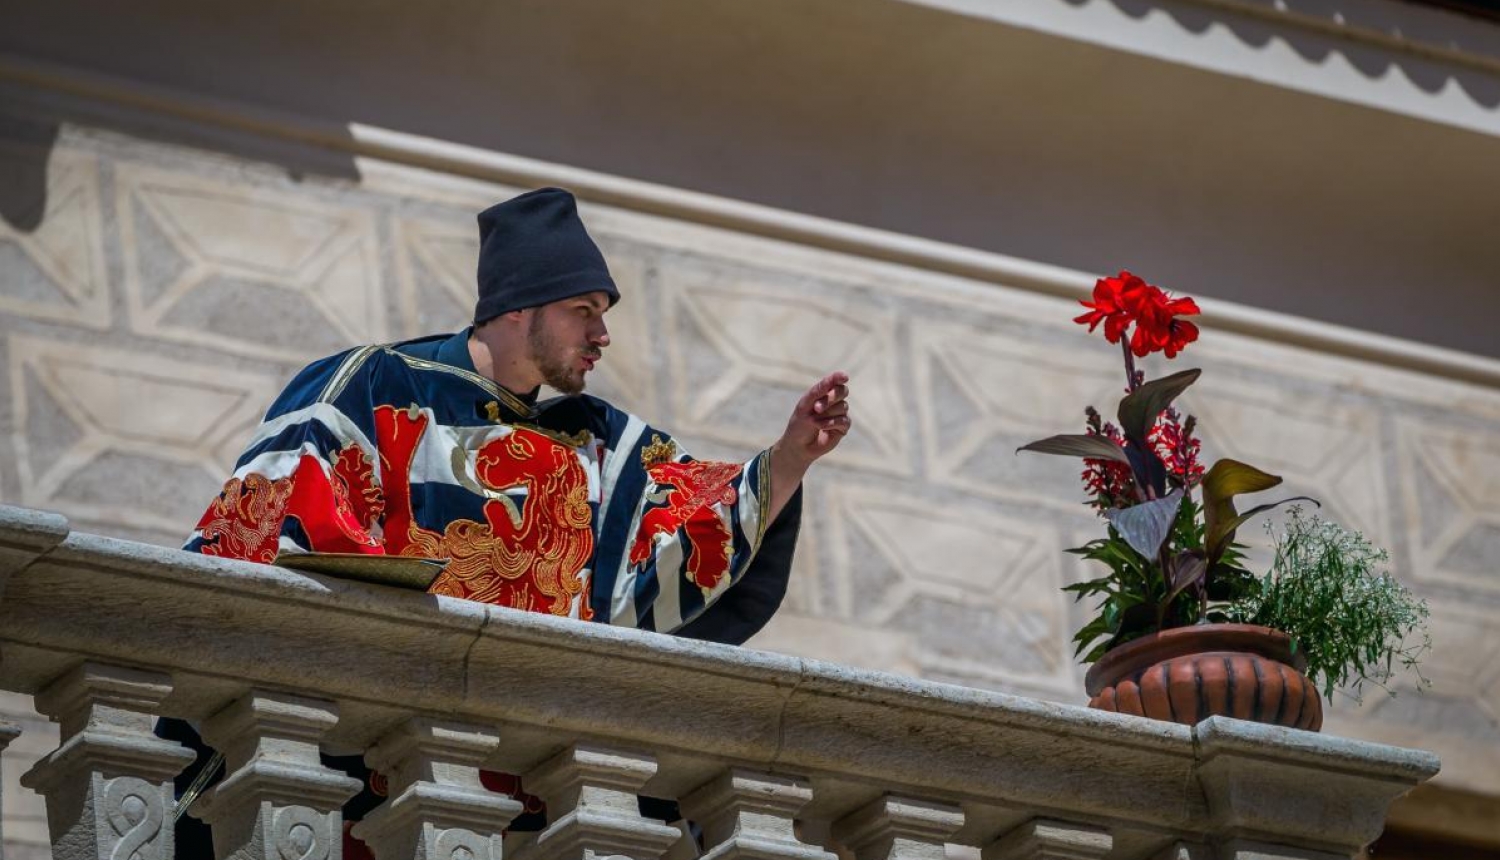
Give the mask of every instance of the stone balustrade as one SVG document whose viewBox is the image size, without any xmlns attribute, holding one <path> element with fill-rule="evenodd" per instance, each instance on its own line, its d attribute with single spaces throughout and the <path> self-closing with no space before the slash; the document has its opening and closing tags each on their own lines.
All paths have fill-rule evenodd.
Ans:
<svg viewBox="0 0 1500 860">
<path fill-rule="evenodd" d="M 60 724 L 61 745 L 21 778 L 46 798 L 55 858 L 171 858 L 171 779 L 191 759 L 186 749 L 151 734 L 155 716 L 190 719 L 227 759 L 227 776 L 193 805 L 191 813 L 213 823 L 218 857 L 300 860 L 338 857 L 342 804 L 358 785 L 320 763 L 317 751 L 358 752 L 389 779 L 388 799 L 354 828 L 381 860 L 420 858 L 753 858 L 885 860 L 973 855 L 989 860 L 1032 858 L 1347 858 L 1380 833 L 1389 802 L 1437 772 L 1437 758 L 1427 753 L 1216 718 L 1189 728 L 771 654 L 590 624 L 78 533 L 53 514 L 0 506 L 0 688 L 34 695 L 38 708 Z M 480 769 L 514 773 L 547 803 L 549 825 L 540 834 L 503 834 L 519 803 L 482 785 Z M 677 799 L 692 828 L 642 818 L 635 796 Z"/>
</svg>

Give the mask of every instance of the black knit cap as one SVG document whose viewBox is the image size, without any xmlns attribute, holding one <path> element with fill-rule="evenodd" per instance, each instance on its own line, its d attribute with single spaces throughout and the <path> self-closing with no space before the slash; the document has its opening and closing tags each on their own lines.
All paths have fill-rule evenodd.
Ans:
<svg viewBox="0 0 1500 860">
<path fill-rule="evenodd" d="M 570 192 L 556 188 L 541 188 L 495 205 L 478 214 L 481 245 L 478 260 L 478 298 L 474 319 L 478 323 L 513 310 L 529 308 L 596 291 L 607 292 L 611 307 L 620 296 L 602 255 L 578 216 L 575 198 Z"/>
</svg>

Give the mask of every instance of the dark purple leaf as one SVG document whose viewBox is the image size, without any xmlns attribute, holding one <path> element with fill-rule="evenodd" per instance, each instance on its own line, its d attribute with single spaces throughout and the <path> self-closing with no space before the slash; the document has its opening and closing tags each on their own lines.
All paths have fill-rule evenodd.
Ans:
<svg viewBox="0 0 1500 860">
<path fill-rule="evenodd" d="M 1130 460 L 1120 446 L 1104 436 L 1077 434 L 1063 434 L 1036 441 L 1021 447 L 1017 451 L 1030 451 L 1039 453 L 1079 457 L 1091 459 L 1107 459 L 1129 464 Z"/>
<path fill-rule="evenodd" d="M 1180 553 L 1171 560 L 1168 575 L 1170 590 L 1165 600 L 1165 604 L 1170 604 L 1179 594 L 1203 580 L 1208 569 L 1207 559 L 1202 552 L 1190 550 Z"/>
<path fill-rule="evenodd" d="M 1149 501 L 1124 508 L 1114 508 L 1106 511 L 1105 516 L 1130 546 L 1147 559 L 1154 559 L 1170 532 L 1184 496 L 1180 489 L 1163 498 Z"/>
</svg>

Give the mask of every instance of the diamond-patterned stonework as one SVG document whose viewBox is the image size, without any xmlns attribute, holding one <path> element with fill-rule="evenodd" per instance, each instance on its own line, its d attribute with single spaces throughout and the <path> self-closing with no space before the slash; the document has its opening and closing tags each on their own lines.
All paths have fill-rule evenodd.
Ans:
<svg viewBox="0 0 1500 860">
<path fill-rule="evenodd" d="M 126 273 L 125 296 L 133 330 L 148 337 L 199 345 L 249 356 L 295 360 L 304 356 L 312 344 L 326 353 L 350 343 L 384 339 L 388 328 L 383 300 L 384 280 L 378 263 L 374 216 L 364 209 L 287 196 L 270 190 L 133 166 L 117 169 L 117 205 Z M 163 271 L 142 254 L 148 241 L 137 241 L 137 229 L 145 236 L 162 237 L 187 265 Z"/>
<path fill-rule="evenodd" d="M 625 296 L 607 319 L 613 339 L 590 389 L 679 436 L 690 452 L 707 457 L 748 457 L 778 436 L 794 398 L 815 378 L 835 368 L 851 372 L 856 433 L 807 479 L 803 534 L 786 604 L 754 646 L 1081 704 L 1084 695 L 1068 638 L 1086 613 L 1058 588 L 1097 573 L 1061 551 L 1099 533 L 1070 460 L 1015 454 L 1016 447 L 1042 435 L 1081 428 L 1085 403 L 1111 411 L 1123 388 L 1115 350 L 1068 322 L 1077 306 L 1064 300 L 583 201 L 583 210 Z M 37 218 L 0 221 L 0 500 L 65 512 L 79 529 L 174 545 L 189 531 L 279 387 L 306 361 L 357 344 L 460 329 L 472 314 L 476 211 L 519 190 L 384 165 L 359 181 L 297 177 L 264 165 L 122 137 L 66 130 L 43 159 L 22 143 L 0 140 L 0 166 L 38 171 Z M 1433 697 L 1330 709 L 1330 731 L 1438 750 L 1450 784 L 1500 794 L 1492 744 L 1500 722 L 1500 440 L 1500 392 L 1208 329 L 1183 360 L 1206 371 L 1182 405 L 1199 415 L 1208 453 L 1239 457 L 1285 475 L 1284 494 L 1317 496 L 1326 515 L 1358 527 L 1392 550 L 1392 572 L 1434 602 Z"/>
<path fill-rule="evenodd" d="M 0 219 L 0 314 L 65 323 L 89 329 L 109 328 L 111 316 L 99 195 L 99 171 L 97 159 L 86 153 L 60 152 L 42 160 L 46 170 L 45 183 L 35 183 L 37 194 L 12 204 L 38 221 L 36 229 L 26 230 Z M 0 141 L 0 176 L 31 170 L 39 158 L 32 145 Z M 24 177 L 13 178 L 14 187 L 29 188 L 34 184 Z"/>
<path fill-rule="evenodd" d="M 1420 579 L 1500 596 L 1500 578 L 1496 562 L 1500 557 L 1500 483 L 1500 433 L 1486 433 L 1402 420 L 1397 436 L 1406 520 L 1413 526 L 1409 531 L 1414 575 Z"/>
<path fill-rule="evenodd" d="M 667 341 L 674 367 L 673 392 L 678 431 L 709 436 L 730 444 L 753 446 L 774 438 L 790 406 L 810 382 L 837 367 L 860 379 L 861 433 L 835 452 L 836 461 L 869 470 L 911 474 L 911 448 L 897 372 L 896 316 L 888 310 L 847 301 L 837 283 L 795 283 L 745 269 L 702 265 L 693 260 L 663 277 L 667 307 L 663 316 L 666 331 L 692 332 L 690 336 Z M 697 361 L 700 352 L 712 352 L 715 372 L 706 376 Z"/>
<path fill-rule="evenodd" d="M 184 538 L 216 487 L 228 474 L 246 431 L 256 423 L 278 387 L 274 378 L 231 369 L 193 367 L 145 352 L 86 344 L 69 344 L 17 333 L 6 338 L 10 361 L 10 412 L 14 422 L 10 437 L 22 505 L 59 510 L 105 529 L 112 524 L 159 531 L 169 544 Z"/>
</svg>

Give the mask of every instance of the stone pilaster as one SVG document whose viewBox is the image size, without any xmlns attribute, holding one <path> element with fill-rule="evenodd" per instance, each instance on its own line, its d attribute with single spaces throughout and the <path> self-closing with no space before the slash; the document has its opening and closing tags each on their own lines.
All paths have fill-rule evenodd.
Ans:
<svg viewBox="0 0 1500 860">
<path fill-rule="evenodd" d="M 833 836 L 843 845 L 853 851 L 857 860 L 944 860 L 946 842 L 963 826 L 964 818 L 961 808 L 954 805 L 920 800 L 901 796 L 886 795 L 849 814 L 833 824 Z"/>
<path fill-rule="evenodd" d="M 212 825 L 216 856 L 238 860 L 340 860 L 342 852 L 342 804 L 360 789 L 359 781 L 321 765 L 318 742 L 339 719 L 336 703 L 276 693 L 253 691 L 209 719 L 202 728 L 205 741 L 226 755 L 227 776 L 192 807 L 192 813 Z"/>
<path fill-rule="evenodd" d="M 640 816 L 637 795 L 658 768 L 655 759 L 648 755 L 574 745 L 524 776 L 522 785 L 545 801 L 551 822 L 535 841 L 516 854 L 513 860 L 596 860 L 607 857 L 623 857 L 632 860 L 658 860 L 683 835 L 678 829 Z"/>
<path fill-rule="evenodd" d="M 389 800 L 353 828 L 354 835 L 368 843 L 378 860 L 502 860 L 501 831 L 522 809 L 520 802 L 485 789 L 479 779 L 479 765 L 498 747 L 498 735 L 483 727 L 413 718 L 384 737 L 365 757 L 370 766 L 389 778 Z"/>
<path fill-rule="evenodd" d="M 88 662 L 66 674 L 35 697 L 37 709 L 60 723 L 62 744 L 22 777 L 22 784 L 44 796 L 54 857 L 70 860 L 137 858 L 144 860 L 169 860 L 173 855 L 172 825 L 173 797 L 172 778 L 194 759 L 191 752 L 179 744 L 155 737 L 151 730 L 155 715 L 171 687 L 168 675 Z"/>
<path fill-rule="evenodd" d="M 1347 857 L 1358 853 L 1380 835 L 1389 804 L 1435 767 L 1430 754 L 1394 749 L 1387 760 L 1376 763 L 1363 754 L 1370 747 L 1348 739 L 1212 716 L 1194 728 L 1199 750 L 1198 781 L 1208 805 L 1214 844 L 1220 860 L 1296 860 Z M 1269 749 L 1278 752 L 1274 758 L 1266 754 Z"/>
<path fill-rule="evenodd" d="M 1112 848 L 1113 841 L 1106 829 L 1064 821 L 1037 818 L 1031 820 L 1007 833 L 982 851 L 982 860 L 1103 860 Z"/>
<path fill-rule="evenodd" d="M 833 854 L 798 840 L 794 831 L 794 818 L 812 798 L 811 786 L 804 780 L 734 767 L 682 799 L 683 813 L 702 827 L 705 847 L 704 860 L 739 860 L 746 857 L 761 860 L 833 860 Z"/>
</svg>

